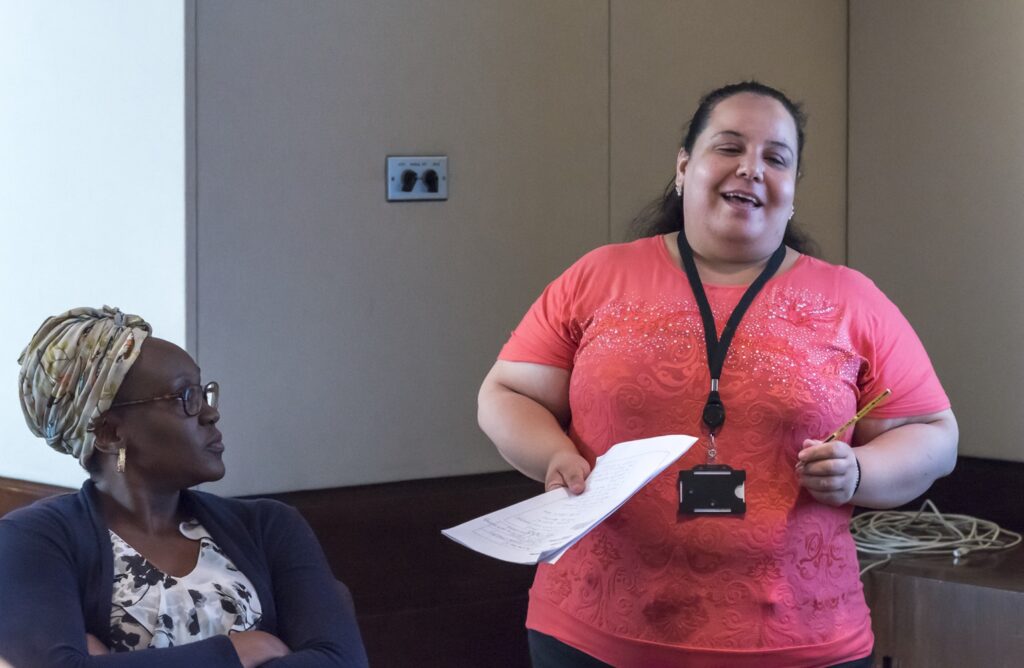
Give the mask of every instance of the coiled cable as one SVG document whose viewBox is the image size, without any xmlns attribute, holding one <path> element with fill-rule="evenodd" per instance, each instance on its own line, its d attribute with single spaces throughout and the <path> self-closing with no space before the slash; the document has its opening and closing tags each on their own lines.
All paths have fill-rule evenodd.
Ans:
<svg viewBox="0 0 1024 668">
<path fill-rule="evenodd" d="M 950 555 L 956 561 L 972 552 L 1002 550 L 1015 546 L 1023 540 L 1021 534 L 1002 528 L 993 522 L 964 515 L 942 514 L 930 500 L 926 500 L 918 511 L 876 511 L 859 514 L 850 520 L 850 530 L 858 552 L 868 555 L 879 555 L 885 558 L 870 563 L 860 571 L 861 575 L 874 568 L 886 563 L 896 554 L 909 553 L 931 555 Z"/>
</svg>

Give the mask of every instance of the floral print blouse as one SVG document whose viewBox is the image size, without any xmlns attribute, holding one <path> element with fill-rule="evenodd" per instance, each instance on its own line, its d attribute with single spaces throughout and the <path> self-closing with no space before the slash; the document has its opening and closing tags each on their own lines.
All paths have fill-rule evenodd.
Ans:
<svg viewBox="0 0 1024 668">
<path fill-rule="evenodd" d="M 231 561 L 216 544 L 197 520 L 181 522 L 179 529 L 185 537 L 200 543 L 199 555 L 195 568 L 184 577 L 173 577 L 159 570 L 116 534 L 110 530 L 114 561 L 114 581 L 111 614 L 111 649 L 116 652 L 181 645 L 220 635 L 254 629 L 261 618 L 261 606 L 252 583 Z"/>
</svg>

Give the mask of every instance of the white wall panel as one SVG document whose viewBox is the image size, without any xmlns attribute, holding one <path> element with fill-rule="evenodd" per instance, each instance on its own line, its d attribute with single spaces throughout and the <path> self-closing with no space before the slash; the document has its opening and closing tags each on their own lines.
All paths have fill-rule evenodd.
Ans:
<svg viewBox="0 0 1024 668">
<path fill-rule="evenodd" d="M 148 318 L 158 336 L 185 345 L 184 130 L 184 26 L 182 1 L 82 0 L 75 2 L 20 2 L 0 0 L 0 84 L 4 90 L 0 110 L 0 274 L 6 317 L 0 336 L 0 419 L 5 438 L 0 450 L 0 476 L 76 487 L 86 476 L 75 460 L 52 450 L 25 427 L 18 396 L 16 357 L 45 318 L 73 307 L 115 305 Z"/>
</svg>

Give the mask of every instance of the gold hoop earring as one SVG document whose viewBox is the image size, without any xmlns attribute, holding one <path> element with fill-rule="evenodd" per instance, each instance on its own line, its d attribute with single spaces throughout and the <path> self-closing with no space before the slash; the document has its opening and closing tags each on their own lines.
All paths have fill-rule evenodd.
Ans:
<svg viewBox="0 0 1024 668">
<path fill-rule="evenodd" d="M 125 472 L 126 460 L 126 448 L 122 447 L 118 449 L 116 468 L 117 473 L 123 474 Z"/>
</svg>

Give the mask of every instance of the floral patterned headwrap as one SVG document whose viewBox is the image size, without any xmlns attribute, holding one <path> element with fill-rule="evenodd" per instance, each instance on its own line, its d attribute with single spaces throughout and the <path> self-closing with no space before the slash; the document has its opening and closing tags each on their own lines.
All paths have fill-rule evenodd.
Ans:
<svg viewBox="0 0 1024 668">
<path fill-rule="evenodd" d="M 91 422 L 109 408 L 125 376 L 141 352 L 141 344 L 152 331 L 151 326 L 139 316 L 126 314 L 115 308 L 105 306 L 101 309 L 75 308 L 45 321 L 17 360 L 20 364 L 19 383 L 23 413 L 30 430 L 56 450 L 76 457 L 84 468 L 93 451 L 94 436 L 90 428 Z"/>
</svg>

